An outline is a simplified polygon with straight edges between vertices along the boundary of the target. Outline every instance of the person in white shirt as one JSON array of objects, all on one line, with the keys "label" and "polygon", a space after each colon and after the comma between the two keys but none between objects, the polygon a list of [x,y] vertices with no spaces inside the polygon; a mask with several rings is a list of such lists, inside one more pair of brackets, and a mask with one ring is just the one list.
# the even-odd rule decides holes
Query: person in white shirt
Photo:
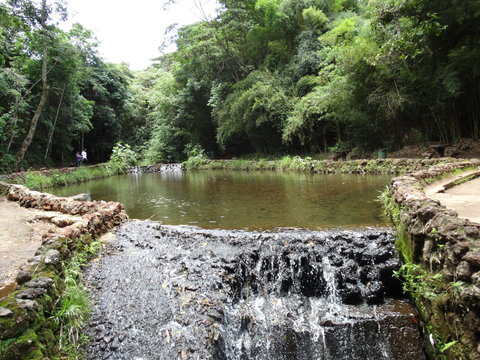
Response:
[{"label": "person in white shirt", "polygon": [[82,158],[81,161],[86,163],[88,159],[87,158],[87,153],[85,148],[81,153]]}]

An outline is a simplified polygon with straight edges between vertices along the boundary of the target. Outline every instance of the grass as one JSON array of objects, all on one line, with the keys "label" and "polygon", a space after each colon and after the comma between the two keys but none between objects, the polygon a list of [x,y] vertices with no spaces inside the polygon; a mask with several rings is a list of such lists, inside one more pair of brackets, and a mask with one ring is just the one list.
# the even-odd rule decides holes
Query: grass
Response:
[{"label": "grass", "polygon": [[98,251],[101,244],[97,241],[89,242],[90,237],[88,236],[78,241],[76,253],[69,262],[68,264],[64,264],[64,284],[65,288],[54,309],[51,319],[56,326],[58,330],[57,346],[58,350],[57,359],[74,359],[83,358],[82,347],[90,340],[82,334],[82,330],[88,320],[91,309],[90,301],[88,292],[82,283],[82,270],[87,261],[93,257]]},{"label": "grass", "polygon": [[71,171],[65,172],[61,172],[57,170],[52,171],[47,175],[40,172],[27,172],[23,177],[19,177],[13,180],[15,183],[24,185],[33,190],[41,190],[52,187],[61,186],[84,182],[90,180],[107,177],[125,172],[125,170],[110,167],[107,162],[106,164],[94,167],[84,167],[82,166]]}]

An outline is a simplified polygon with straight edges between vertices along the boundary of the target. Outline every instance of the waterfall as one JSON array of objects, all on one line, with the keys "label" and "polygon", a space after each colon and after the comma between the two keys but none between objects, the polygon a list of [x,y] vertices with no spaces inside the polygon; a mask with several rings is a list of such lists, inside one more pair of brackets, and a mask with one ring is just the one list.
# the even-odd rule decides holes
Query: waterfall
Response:
[{"label": "waterfall", "polygon": [[361,245],[362,251],[354,255],[356,246],[347,246],[349,242],[344,239],[336,239],[332,242],[304,248],[304,252],[288,253],[260,252],[242,256],[235,272],[233,292],[225,309],[225,315],[220,331],[220,340],[215,357],[219,359],[237,360],[254,359],[290,359],[305,360],[309,359],[358,360],[422,359],[422,354],[413,357],[399,349],[392,351],[392,338],[402,338],[404,329],[399,315],[392,310],[394,300],[389,300],[385,303],[382,295],[391,284],[387,283],[384,274],[388,262],[382,263],[386,253],[380,249],[387,247],[391,253],[394,249],[380,240]]},{"label": "waterfall", "polygon": [[230,360],[294,360],[425,360],[416,311],[402,296],[401,285],[390,275],[401,266],[394,247],[394,235],[390,232],[376,230],[325,232],[301,230],[278,232],[256,232],[200,229],[189,227],[167,226],[147,221],[129,221],[118,230],[116,240],[105,249],[107,255],[92,263],[86,275],[86,281],[91,284],[94,307],[86,334],[93,338],[87,349],[90,359],[109,358],[127,360],[136,358],[165,360],[178,358]]}]

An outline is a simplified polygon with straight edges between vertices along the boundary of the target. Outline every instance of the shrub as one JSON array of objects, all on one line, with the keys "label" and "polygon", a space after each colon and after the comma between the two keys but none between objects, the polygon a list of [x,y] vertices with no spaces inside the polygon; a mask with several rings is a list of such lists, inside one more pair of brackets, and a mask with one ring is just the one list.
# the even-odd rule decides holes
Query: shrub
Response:
[{"label": "shrub", "polygon": [[107,165],[108,169],[114,174],[124,173],[128,167],[135,165],[137,161],[136,154],[130,147],[131,146],[127,144],[118,143],[114,146],[111,157]]},{"label": "shrub", "polygon": [[185,148],[185,152],[188,158],[184,163],[185,167],[192,169],[197,169],[209,162],[209,159],[204,150],[200,145],[196,145],[188,144]]}]

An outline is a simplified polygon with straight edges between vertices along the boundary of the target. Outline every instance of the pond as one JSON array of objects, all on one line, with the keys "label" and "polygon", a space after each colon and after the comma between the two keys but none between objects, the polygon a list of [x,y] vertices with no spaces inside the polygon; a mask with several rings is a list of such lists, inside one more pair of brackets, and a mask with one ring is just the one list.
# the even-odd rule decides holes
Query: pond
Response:
[{"label": "pond", "polygon": [[290,227],[315,229],[333,227],[353,227],[369,225],[384,225],[387,221],[382,217],[381,206],[377,199],[379,194],[390,181],[391,176],[367,175],[324,175],[290,172],[250,172],[217,170],[219,171],[183,171],[147,174],[131,174],[112,177],[51,190],[57,196],[70,196],[82,193],[88,193],[93,200],[117,201],[124,204],[128,213],[131,218],[156,220],[171,225],[187,224],[207,228],[266,230],[282,227]]}]

